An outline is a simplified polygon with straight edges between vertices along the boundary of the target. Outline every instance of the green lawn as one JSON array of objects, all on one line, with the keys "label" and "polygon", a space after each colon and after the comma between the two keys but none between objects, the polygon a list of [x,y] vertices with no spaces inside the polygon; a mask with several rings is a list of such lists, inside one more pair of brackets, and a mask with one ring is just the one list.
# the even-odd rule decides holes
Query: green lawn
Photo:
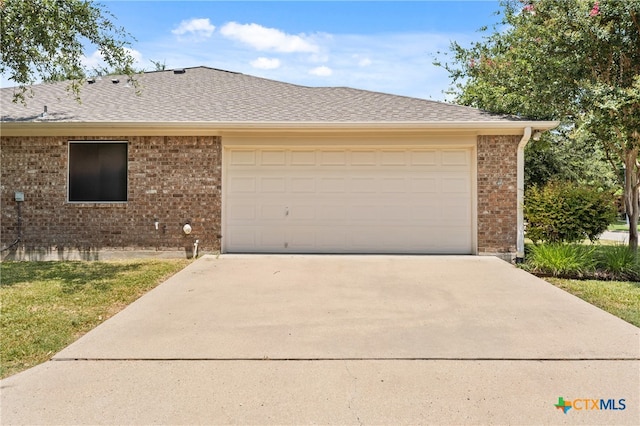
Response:
[{"label": "green lawn", "polygon": [[554,278],[544,278],[549,282],[558,287],[640,328],[640,282],[614,281],[582,280],[578,280]]},{"label": "green lawn", "polygon": [[1,262],[0,267],[0,298],[2,305],[0,313],[0,377],[5,377],[41,363],[111,316],[122,309],[171,275],[185,267],[190,261],[180,259],[170,260],[147,260],[100,262]]},{"label": "green lawn", "polygon": [[[616,221],[616,222],[610,225],[609,224],[608,230],[611,231],[628,231],[629,229],[628,225],[627,225],[626,221]],[[640,226],[639,224],[638,229],[640,232]]]}]

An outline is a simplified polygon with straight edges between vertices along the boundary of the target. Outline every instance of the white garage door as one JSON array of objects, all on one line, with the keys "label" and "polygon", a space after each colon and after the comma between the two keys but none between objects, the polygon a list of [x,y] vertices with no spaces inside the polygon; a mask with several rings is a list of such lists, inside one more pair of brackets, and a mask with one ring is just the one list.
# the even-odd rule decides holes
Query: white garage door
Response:
[{"label": "white garage door", "polygon": [[356,148],[255,149],[239,148],[226,150],[225,232],[223,245],[226,252],[323,253],[444,253],[467,254],[472,252],[472,157],[470,149],[404,149]]}]

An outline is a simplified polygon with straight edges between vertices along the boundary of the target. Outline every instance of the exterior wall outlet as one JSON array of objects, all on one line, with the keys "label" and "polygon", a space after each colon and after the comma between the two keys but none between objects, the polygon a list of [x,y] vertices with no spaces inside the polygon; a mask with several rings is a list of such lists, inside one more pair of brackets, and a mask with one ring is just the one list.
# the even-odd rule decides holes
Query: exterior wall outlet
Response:
[{"label": "exterior wall outlet", "polygon": [[15,194],[15,201],[18,202],[24,202],[24,194],[25,193],[16,191]]}]

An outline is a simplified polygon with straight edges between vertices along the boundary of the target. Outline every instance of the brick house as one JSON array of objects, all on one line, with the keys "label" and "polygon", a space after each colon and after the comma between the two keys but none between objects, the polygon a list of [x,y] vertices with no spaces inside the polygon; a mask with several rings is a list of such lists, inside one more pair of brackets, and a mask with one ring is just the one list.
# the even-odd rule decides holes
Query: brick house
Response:
[{"label": "brick house", "polygon": [[310,88],[204,67],[185,69],[146,73],[138,77],[139,92],[122,76],[88,80],[81,91],[81,104],[66,92],[66,83],[36,84],[26,106],[12,101],[14,88],[1,88],[1,238],[3,258],[97,258],[112,250],[192,251],[197,240],[199,252],[488,254],[511,258],[522,250],[521,189],[523,168],[522,150],[532,134],[555,127],[555,122],[526,121],[456,105],[341,87]]}]

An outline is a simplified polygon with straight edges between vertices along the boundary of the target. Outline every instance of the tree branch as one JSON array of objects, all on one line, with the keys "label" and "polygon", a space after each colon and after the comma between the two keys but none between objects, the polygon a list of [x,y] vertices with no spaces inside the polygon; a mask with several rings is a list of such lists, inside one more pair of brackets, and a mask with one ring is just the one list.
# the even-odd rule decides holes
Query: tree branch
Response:
[{"label": "tree branch", "polygon": [[635,26],[638,30],[639,34],[640,32],[640,25],[634,11],[630,11],[630,14]]}]

